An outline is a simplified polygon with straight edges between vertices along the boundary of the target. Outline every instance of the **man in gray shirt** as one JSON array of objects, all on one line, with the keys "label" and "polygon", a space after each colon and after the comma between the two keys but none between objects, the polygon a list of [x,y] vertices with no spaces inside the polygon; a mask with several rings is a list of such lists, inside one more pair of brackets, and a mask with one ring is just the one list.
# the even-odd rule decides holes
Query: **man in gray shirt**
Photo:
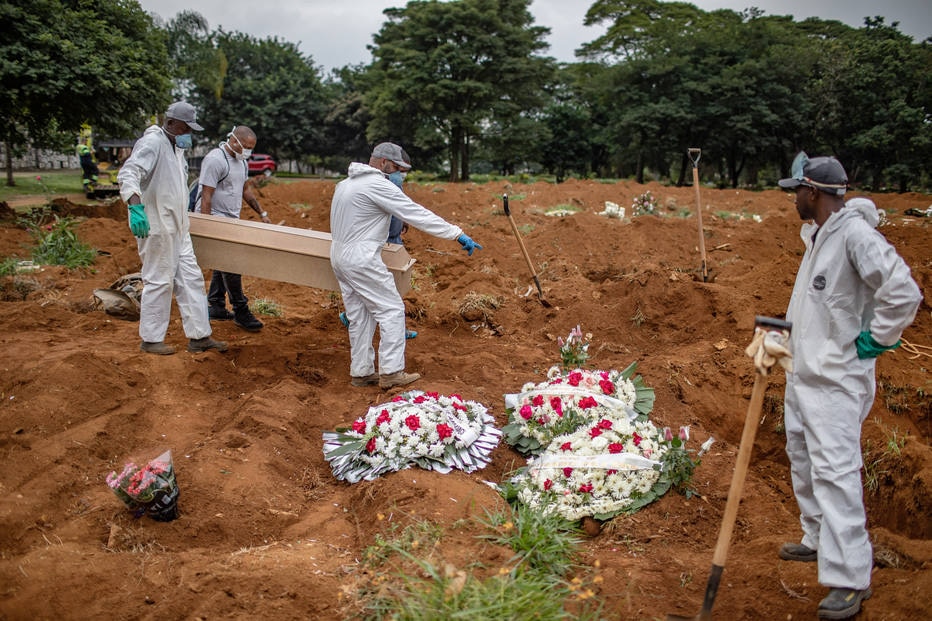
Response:
[{"label": "man in gray shirt", "polygon": [[[202,161],[199,183],[201,187],[201,194],[195,212],[239,219],[243,200],[259,214],[264,223],[271,223],[267,213],[263,211],[251,187],[246,182],[248,178],[248,166],[246,162],[252,152],[257,140],[255,133],[247,126],[236,126],[227,136],[227,140],[207,154]],[[253,315],[248,306],[248,299],[243,292],[241,275],[214,270],[208,291],[209,317],[214,320],[233,320],[236,325],[248,331],[260,331],[264,324]],[[233,311],[227,310],[225,302],[228,295]]]}]

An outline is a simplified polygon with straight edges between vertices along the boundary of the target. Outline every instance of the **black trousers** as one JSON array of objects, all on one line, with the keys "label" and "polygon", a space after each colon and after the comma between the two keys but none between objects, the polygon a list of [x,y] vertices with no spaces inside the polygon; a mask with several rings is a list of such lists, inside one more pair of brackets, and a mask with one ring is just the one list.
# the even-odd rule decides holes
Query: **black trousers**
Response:
[{"label": "black trousers", "polygon": [[234,311],[248,308],[248,298],[244,295],[242,287],[242,279],[241,275],[213,270],[211,280],[208,292],[208,299],[210,306],[221,307],[225,307],[226,296],[228,296]]}]

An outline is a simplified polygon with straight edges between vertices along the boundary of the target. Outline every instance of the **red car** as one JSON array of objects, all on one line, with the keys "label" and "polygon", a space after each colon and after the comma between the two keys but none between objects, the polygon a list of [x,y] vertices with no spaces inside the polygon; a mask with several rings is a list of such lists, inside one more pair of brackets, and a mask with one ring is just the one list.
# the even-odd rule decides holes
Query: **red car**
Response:
[{"label": "red car", "polygon": [[262,174],[267,177],[273,175],[277,169],[277,165],[275,161],[270,155],[254,153],[248,158],[248,171],[249,175],[255,175]]}]

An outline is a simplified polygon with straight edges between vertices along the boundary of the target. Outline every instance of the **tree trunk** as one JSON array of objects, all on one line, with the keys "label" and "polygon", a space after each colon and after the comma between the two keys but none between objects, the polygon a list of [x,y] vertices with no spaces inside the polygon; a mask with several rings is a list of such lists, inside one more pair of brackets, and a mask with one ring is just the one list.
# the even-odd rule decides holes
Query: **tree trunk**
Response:
[{"label": "tree trunk", "polygon": [[644,183],[644,167],[643,154],[639,151],[637,156],[636,171],[636,179],[637,183],[642,184]]},{"label": "tree trunk", "polygon": [[693,165],[688,153],[684,153],[681,157],[680,168],[678,178],[676,185],[678,187],[682,187],[686,185],[686,171],[692,167]]},{"label": "tree trunk", "polygon": [[469,179],[470,156],[469,149],[469,135],[464,133],[462,147],[460,165],[461,163],[461,168],[460,181],[468,181]]},{"label": "tree trunk", "polygon": [[450,169],[449,182],[457,182],[460,166],[460,145],[462,138],[462,129],[456,125],[451,132],[451,138],[449,147],[450,151]]},{"label": "tree trunk", "polygon": [[5,140],[4,144],[5,148],[5,163],[7,180],[6,185],[9,187],[15,187],[15,182],[13,177],[12,160],[12,148],[9,142]]}]

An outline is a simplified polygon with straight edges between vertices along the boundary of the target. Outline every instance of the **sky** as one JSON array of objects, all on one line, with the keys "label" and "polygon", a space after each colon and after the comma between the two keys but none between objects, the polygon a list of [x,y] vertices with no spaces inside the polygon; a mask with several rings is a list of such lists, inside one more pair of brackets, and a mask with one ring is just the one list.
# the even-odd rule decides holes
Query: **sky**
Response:
[{"label": "sky", "polygon": [[[384,8],[405,6],[406,0],[238,0],[138,0],[143,9],[167,21],[183,10],[195,10],[207,19],[210,28],[242,32],[260,39],[274,36],[294,44],[326,72],[346,65],[367,64],[373,60],[367,46],[372,44],[372,36],[379,31],[384,21]],[[863,27],[864,17],[882,15],[886,23],[899,22],[899,30],[919,41],[932,36],[932,8],[928,0],[812,0],[693,0],[693,4],[705,11],[724,9],[739,11],[755,5],[769,15],[792,15],[798,22],[810,16],[841,21],[855,27]],[[582,44],[593,40],[605,32],[604,26],[583,26],[584,15],[593,2],[589,0],[533,0],[530,8],[535,25],[548,27],[552,30],[546,41],[551,45],[546,54],[562,62],[576,62],[574,51]]]}]

